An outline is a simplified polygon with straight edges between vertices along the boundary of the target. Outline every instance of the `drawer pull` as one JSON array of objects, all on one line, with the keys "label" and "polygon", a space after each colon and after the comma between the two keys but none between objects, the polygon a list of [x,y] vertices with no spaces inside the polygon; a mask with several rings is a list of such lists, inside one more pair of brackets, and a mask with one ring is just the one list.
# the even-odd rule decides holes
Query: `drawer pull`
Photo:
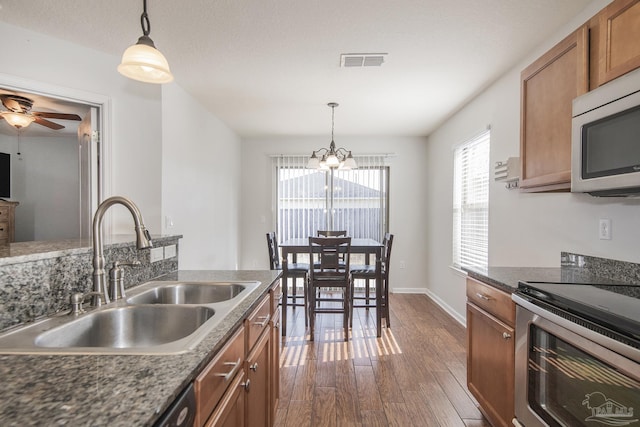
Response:
[{"label": "drawer pull", "polygon": [[481,299],[488,301],[489,301],[493,298],[491,298],[485,295],[480,293],[476,293],[476,296],[480,298]]},{"label": "drawer pull", "polygon": [[268,322],[270,318],[270,316],[268,315],[266,316],[261,316],[257,318],[259,319],[263,319],[263,321],[261,322],[254,322],[254,325],[258,325],[262,328],[265,327]]},{"label": "drawer pull", "polygon": [[219,377],[223,377],[225,381],[228,381],[233,378],[239,367],[241,363],[241,358],[237,358],[239,359],[234,363],[235,362],[226,362],[222,365],[227,366],[233,366],[231,370],[227,373],[215,373],[214,376]]},{"label": "drawer pull", "polygon": [[512,336],[512,335],[506,332],[502,332],[504,333],[502,335],[503,339],[507,340],[511,338]]}]

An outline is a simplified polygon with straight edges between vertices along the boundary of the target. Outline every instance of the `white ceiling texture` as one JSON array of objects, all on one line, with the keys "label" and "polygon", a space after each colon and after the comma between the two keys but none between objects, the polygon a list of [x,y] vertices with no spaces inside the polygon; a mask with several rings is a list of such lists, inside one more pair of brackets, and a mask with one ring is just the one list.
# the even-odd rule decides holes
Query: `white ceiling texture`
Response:
[{"label": "white ceiling texture", "polygon": [[[150,36],[168,60],[176,82],[241,136],[296,135],[326,135],[330,130],[330,109],[325,105],[331,100],[341,105],[336,111],[336,133],[359,135],[427,135],[441,122],[524,57],[585,7],[591,0],[186,0],[148,0],[148,13],[151,25]],[[142,0],[0,0],[0,20],[22,27],[118,56],[142,34],[140,23]],[[388,53],[382,67],[342,68],[339,56],[344,53]]]}]

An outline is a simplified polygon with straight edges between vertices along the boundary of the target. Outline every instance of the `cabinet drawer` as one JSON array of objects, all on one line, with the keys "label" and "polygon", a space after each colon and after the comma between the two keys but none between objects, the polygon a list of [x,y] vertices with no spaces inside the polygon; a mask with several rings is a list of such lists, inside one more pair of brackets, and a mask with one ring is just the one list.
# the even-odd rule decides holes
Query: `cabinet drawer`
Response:
[{"label": "cabinet drawer", "polygon": [[194,383],[198,409],[197,413],[196,426],[202,426],[209,416],[238,372],[242,370],[244,358],[244,348],[245,332],[243,326],[236,333],[196,379]]},{"label": "cabinet drawer", "polygon": [[9,220],[9,207],[1,206],[0,207],[0,222],[8,222]]},{"label": "cabinet drawer", "polygon": [[272,315],[276,310],[279,306],[281,302],[282,296],[282,292],[281,281],[279,280],[277,284],[270,290],[271,300],[271,307],[270,311]]},{"label": "cabinet drawer", "polygon": [[0,221],[0,239],[8,239],[9,237],[9,226],[8,222],[4,222]]},{"label": "cabinet drawer", "polygon": [[497,289],[491,286],[471,278],[467,278],[467,297],[469,301],[476,305],[512,326],[515,324],[515,305],[511,299],[510,294]]},{"label": "cabinet drawer", "polygon": [[247,345],[246,350],[248,354],[262,333],[266,328],[271,317],[270,314],[271,307],[270,302],[270,295],[266,295],[258,306],[246,320],[245,327],[247,338]]}]

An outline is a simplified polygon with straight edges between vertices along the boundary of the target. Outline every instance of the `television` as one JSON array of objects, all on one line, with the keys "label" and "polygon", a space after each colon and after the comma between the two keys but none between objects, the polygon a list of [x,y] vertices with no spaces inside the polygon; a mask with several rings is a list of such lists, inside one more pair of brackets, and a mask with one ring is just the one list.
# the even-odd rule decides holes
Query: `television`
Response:
[{"label": "television", "polygon": [[12,195],[10,193],[11,187],[11,167],[10,154],[6,153],[0,153],[0,198],[8,198]]}]

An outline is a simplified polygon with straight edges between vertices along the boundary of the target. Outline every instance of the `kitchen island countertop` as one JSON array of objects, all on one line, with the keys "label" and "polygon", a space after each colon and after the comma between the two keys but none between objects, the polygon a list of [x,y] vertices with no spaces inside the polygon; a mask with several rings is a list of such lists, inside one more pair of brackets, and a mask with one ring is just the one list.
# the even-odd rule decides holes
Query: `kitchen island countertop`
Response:
[{"label": "kitchen island countertop", "polygon": [[152,425],[177,396],[197,375],[206,365],[280,275],[279,271],[222,271],[177,271],[152,280],[177,281],[261,281],[260,285],[254,290],[236,307],[191,351],[181,354],[157,355],[0,355],[0,361],[0,426],[40,425],[109,426],[139,426]]}]

